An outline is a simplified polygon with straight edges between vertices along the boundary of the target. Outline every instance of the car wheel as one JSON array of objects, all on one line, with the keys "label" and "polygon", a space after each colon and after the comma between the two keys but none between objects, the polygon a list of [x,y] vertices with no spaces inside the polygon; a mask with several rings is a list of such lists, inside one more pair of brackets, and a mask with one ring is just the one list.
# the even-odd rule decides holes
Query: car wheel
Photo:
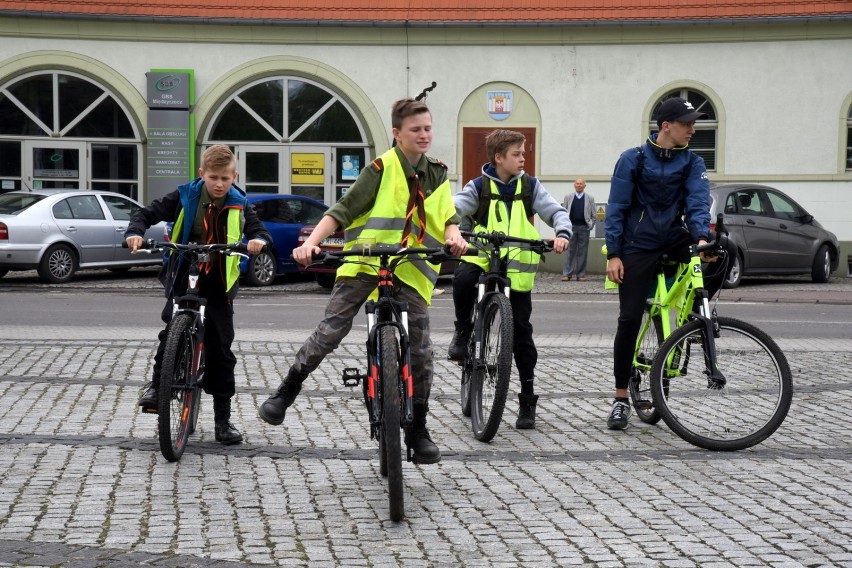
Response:
[{"label": "car wheel", "polygon": [[67,282],[71,280],[77,269],[77,261],[74,252],[69,246],[62,244],[57,244],[50,247],[46,252],[42,258],[38,268],[38,274],[44,282],[57,284]]},{"label": "car wheel", "polygon": [[738,287],[741,283],[743,268],[743,261],[741,253],[738,251],[736,255],[734,255],[733,263],[723,283],[723,288],[730,289]]},{"label": "car wheel", "polygon": [[262,252],[255,255],[250,259],[246,279],[249,284],[253,286],[269,286],[274,282],[276,274],[276,264],[274,256],[268,252]]},{"label": "car wheel", "polygon": [[332,273],[323,273],[319,272],[315,274],[315,279],[318,284],[322,287],[328,289],[333,288],[336,276],[336,274]]},{"label": "car wheel", "polygon": [[812,269],[812,280],[816,283],[826,283],[829,281],[831,273],[831,259],[827,245],[822,245],[818,250],[813,262]]}]

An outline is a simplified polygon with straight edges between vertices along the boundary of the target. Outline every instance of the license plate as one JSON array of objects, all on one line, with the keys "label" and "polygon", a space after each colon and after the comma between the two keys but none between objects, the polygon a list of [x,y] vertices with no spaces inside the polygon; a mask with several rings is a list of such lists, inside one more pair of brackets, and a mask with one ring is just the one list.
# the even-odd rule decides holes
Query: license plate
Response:
[{"label": "license plate", "polygon": [[345,242],[343,238],[325,238],[320,244],[320,246],[337,247],[343,247]]}]

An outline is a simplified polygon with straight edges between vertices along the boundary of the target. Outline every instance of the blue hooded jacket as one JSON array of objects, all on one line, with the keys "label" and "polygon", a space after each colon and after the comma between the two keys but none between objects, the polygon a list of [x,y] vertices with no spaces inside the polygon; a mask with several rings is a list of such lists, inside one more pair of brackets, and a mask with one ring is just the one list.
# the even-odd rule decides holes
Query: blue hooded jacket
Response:
[{"label": "blue hooded jacket", "polygon": [[652,135],[641,147],[628,149],[621,154],[612,177],[605,221],[605,236],[608,258],[639,252],[665,249],[681,239],[687,230],[695,242],[708,238],[710,227],[710,185],[703,159],[686,148],[665,149],[656,144],[656,135]]}]

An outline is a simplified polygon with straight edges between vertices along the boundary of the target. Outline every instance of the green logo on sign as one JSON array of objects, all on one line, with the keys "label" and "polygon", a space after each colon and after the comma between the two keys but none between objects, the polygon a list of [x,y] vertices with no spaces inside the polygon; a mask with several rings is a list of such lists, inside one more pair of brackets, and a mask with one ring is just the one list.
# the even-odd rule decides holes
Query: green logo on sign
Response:
[{"label": "green logo on sign", "polygon": [[181,82],[181,78],[178,76],[172,75],[168,75],[158,80],[155,85],[156,90],[163,92],[171,90],[179,86]]}]

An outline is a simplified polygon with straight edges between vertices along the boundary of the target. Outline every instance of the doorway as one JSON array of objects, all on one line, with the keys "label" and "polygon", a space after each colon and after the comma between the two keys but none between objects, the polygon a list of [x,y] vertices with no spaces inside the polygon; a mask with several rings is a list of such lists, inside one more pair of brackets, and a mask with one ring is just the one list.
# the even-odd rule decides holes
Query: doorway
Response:
[{"label": "doorway", "polygon": [[[462,182],[461,186],[481,175],[481,169],[484,164],[489,161],[485,150],[485,137],[497,128],[463,127]],[[526,148],[524,171],[530,175],[535,175],[536,133],[536,128],[526,128],[514,127],[510,128],[521,133],[526,137],[525,150]]]},{"label": "doorway", "polygon": [[82,189],[87,188],[88,180],[88,160],[86,150],[87,142],[61,141],[57,140],[37,141],[23,141],[23,150],[22,155],[24,184],[31,189]]}]

